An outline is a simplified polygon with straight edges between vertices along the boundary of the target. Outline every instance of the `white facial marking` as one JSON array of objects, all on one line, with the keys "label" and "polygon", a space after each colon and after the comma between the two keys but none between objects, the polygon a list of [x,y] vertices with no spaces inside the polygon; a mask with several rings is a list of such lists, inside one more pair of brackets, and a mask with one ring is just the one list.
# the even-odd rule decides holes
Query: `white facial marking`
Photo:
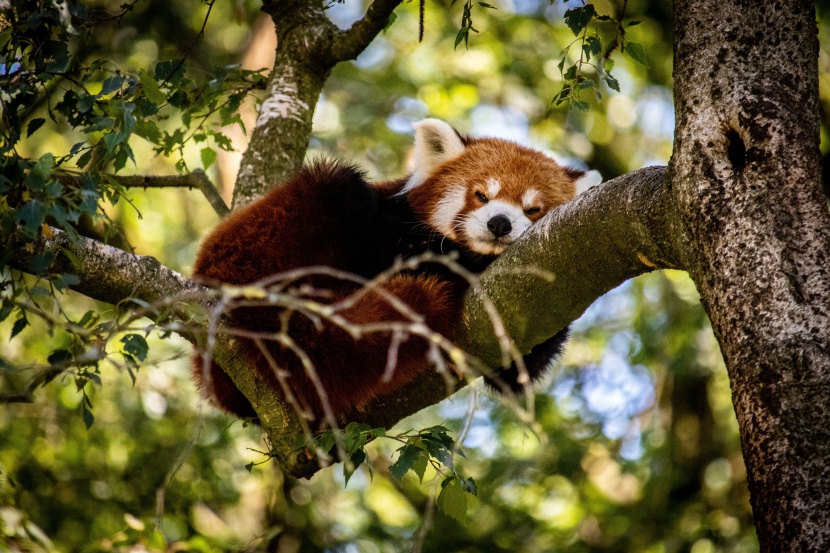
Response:
[{"label": "white facial marking", "polygon": [[[528,229],[532,223],[525,215],[522,208],[513,204],[500,200],[492,200],[486,204],[466,215],[462,223],[465,234],[471,249],[479,253],[490,255],[501,253],[505,247],[514,241]],[[494,217],[504,215],[511,223],[511,230],[507,235],[496,238],[488,228],[488,222]]]},{"label": "white facial marking", "polygon": [[431,224],[440,232],[451,239],[456,239],[455,224],[456,218],[465,205],[467,189],[459,184],[450,188],[437,205],[431,217]]},{"label": "white facial marking", "polygon": [[522,204],[525,210],[534,206],[535,208],[534,204],[541,193],[535,189],[528,189],[522,196]]},{"label": "white facial marking", "polygon": [[487,181],[487,195],[490,200],[494,199],[498,194],[501,188],[501,184],[497,179],[493,178],[489,178]]}]

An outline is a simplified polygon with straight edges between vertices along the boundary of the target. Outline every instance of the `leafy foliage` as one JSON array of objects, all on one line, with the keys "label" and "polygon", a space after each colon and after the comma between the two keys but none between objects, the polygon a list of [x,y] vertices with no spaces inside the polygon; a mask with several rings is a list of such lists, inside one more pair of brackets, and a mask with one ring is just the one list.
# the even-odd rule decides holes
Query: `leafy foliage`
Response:
[{"label": "leafy foliage", "polygon": [[[428,465],[443,477],[436,505],[445,515],[464,523],[467,515],[467,494],[477,495],[477,488],[474,479],[462,476],[455,468],[454,455],[464,456],[446,427],[439,425],[412,432],[390,435],[382,428],[370,428],[367,424],[353,423],[348,424],[344,430],[329,430],[314,439],[311,447],[323,455],[342,447],[344,478],[346,485],[359,467],[365,464],[371,478],[374,472],[370,458],[366,451],[365,446],[377,438],[387,438],[404,444],[396,452],[399,458],[387,468],[389,474],[400,484],[408,472],[413,472],[422,484]],[[305,438],[301,438],[297,445],[298,449],[306,448]]]},{"label": "leafy foliage", "polygon": [[[105,241],[121,239],[108,213],[120,201],[131,203],[126,189],[114,175],[137,162],[133,147],[137,140],[147,140],[155,155],[178,158],[174,166],[181,172],[190,171],[184,153],[189,143],[203,144],[201,159],[206,168],[216,161],[215,149],[232,150],[225,128],[242,123],[237,110],[246,96],[265,85],[262,73],[230,65],[193,77],[184,58],[160,61],[151,69],[125,70],[122,65],[104,57],[83,58],[78,55],[105,23],[89,12],[85,4],[64,0],[57,2],[22,1],[0,10],[0,105],[2,109],[0,156],[0,266],[2,277],[0,320],[16,317],[9,337],[20,339],[27,329],[40,328],[30,320],[37,317],[52,332],[59,332],[62,342],[46,355],[48,366],[28,384],[28,393],[66,371],[73,370],[79,392],[83,392],[82,415],[88,427],[93,424],[92,403],[87,394],[87,384],[101,385],[97,364],[109,356],[105,344],[136,319],[99,321],[101,315],[91,309],[78,319],[63,310],[61,294],[79,282],[76,274],[48,272],[55,254],[37,251],[36,244],[59,229],[74,241],[82,234],[91,234]],[[63,152],[48,151],[33,160],[21,152],[21,141],[32,142],[68,127],[74,143]],[[124,365],[130,376],[147,359],[148,345],[143,336],[131,332],[121,338]],[[31,252],[27,271],[38,278],[25,278],[8,268],[8,262],[21,251]],[[122,18],[135,4],[124,4]]]},{"label": "leafy foliage", "polygon": [[[623,25],[626,2],[619,18],[599,14],[594,5],[589,3],[582,6],[568,9],[564,15],[564,22],[577,38],[564,49],[562,59],[558,66],[564,82],[563,87],[552,100],[552,104],[557,105],[565,103],[570,107],[586,112],[591,105],[582,98],[582,93],[591,89],[595,94],[598,101],[602,98],[599,85],[602,81],[609,89],[620,92],[619,81],[611,73],[614,63],[610,56],[618,46],[633,59],[644,66],[648,67],[645,51],[641,44],[629,41],[626,37],[626,28],[639,24],[636,20]],[[578,44],[578,58],[565,69],[570,49]],[[591,67],[597,74],[596,80],[583,75],[586,67]],[[599,28],[603,25],[612,29],[612,34],[603,36]]]}]

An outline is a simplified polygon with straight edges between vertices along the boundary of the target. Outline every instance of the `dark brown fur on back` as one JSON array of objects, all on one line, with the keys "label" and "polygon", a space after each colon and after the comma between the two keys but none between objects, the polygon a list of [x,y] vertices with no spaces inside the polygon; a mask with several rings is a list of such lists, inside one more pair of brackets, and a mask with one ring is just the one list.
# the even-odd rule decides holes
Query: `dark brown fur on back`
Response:
[{"label": "dark brown fur on back", "polygon": [[[213,230],[200,247],[194,269],[195,276],[205,283],[249,284],[288,270],[317,266],[331,267],[370,278],[393,264],[399,241],[399,222],[393,220],[394,201],[383,192],[400,188],[400,183],[382,183],[379,191],[370,186],[356,169],[336,163],[319,163],[298,173],[287,183],[231,215]],[[426,360],[427,343],[422,339],[410,336],[400,347],[397,364],[390,380],[382,383],[391,337],[389,333],[368,333],[357,340],[336,325],[323,320],[318,326],[306,316],[295,312],[289,317],[288,335],[303,349],[313,363],[334,413],[340,415],[362,406],[379,394],[402,387],[431,366]],[[431,329],[451,338],[459,317],[460,303],[466,286],[460,279],[450,280],[427,274],[398,274],[386,281],[382,287],[422,316]],[[251,405],[218,365],[212,362],[206,375],[203,357],[194,356],[193,372],[196,379],[224,410],[241,417],[256,417]],[[324,413],[320,395],[296,354],[272,341],[265,341],[270,355],[288,375],[289,386],[301,405],[318,418]],[[369,292],[338,314],[356,326],[407,319],[378,293]],[[280,330],[280,309],[273,307],[235,308],[231,318],[235,327],[257,332],[276,332]],[[326,296],[312,298],[321,303],[334,303],[355,294],[361,287],[356,283],[333,278],[317,277],[294,281],[294,288],[300,293],[300,284],[312,285],[316,290],[325,290]],[[253,341],[244,341],[243,347],[252,364],[279,394],[283,394],[271,366]]]}]

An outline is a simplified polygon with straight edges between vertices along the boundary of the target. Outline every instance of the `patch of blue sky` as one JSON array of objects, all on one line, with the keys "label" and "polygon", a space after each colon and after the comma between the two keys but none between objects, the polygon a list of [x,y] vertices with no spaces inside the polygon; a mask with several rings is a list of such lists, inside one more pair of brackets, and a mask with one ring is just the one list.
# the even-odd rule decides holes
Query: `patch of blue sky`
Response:
[{"label": "patch of blue sky", "polygon": [[496,136],[523,144],[530,144],[528,117],[521,111],[511,106],[495,106],[487,104],[482,104],[472,109],[470,116],[472,134],[476,136]]},{"label": "patch of blue sky", "polygon": [[418,99],[410,97],[402,97],[396,101],[391,115],[387,117],[386,122],[387,126],[393,131],[400,134],[411,134],[415,132],[412,124],[428,116],[428,109],[425,103]]},{"label": "patch of blue sky", "polygon": [[674,135],[675,117],[674,106],[671,92],[664,87],[656,86],[649,86],[641,92],[636,102],[637,116],[637,126],[645,135],[655,139],[670,140]]},{"label": "patch of blue sky", "polygon": [[338,2],[332,1],[327,3],[325,12],[328,18],[341,29],[351,28],[352,24],[363,16],[363,2]]},{"label": "patch of blue sky", "polygon": [[379,70],[386,66],[393,58],[395,54],[394,50],[387,40],[381,36],[377,36],[369,45],[352,63],[362,70]]},{"label": "patch of blue sky", "polygon": [[575,334],[604,323],[612,321],[622,324],[630,324],[633,314],[635,301],[630,292],[631,288],[631,281],[629,280],[610,291],[594,302],[572,326],[572,332]]}]

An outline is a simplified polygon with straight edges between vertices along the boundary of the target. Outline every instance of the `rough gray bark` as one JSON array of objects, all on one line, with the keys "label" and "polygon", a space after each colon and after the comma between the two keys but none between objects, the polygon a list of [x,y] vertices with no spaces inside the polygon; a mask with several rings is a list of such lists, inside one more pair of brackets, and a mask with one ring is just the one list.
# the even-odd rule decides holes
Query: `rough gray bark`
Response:
[{"label": "rough gray bark", "polygon": [[812,0],[753,4],[732,0],[695,0],[675,3],[675,101],[677,117],[674,154],[669,168],[678,205],[693,252],[688,270],[698,287],[728,367],[740,429],[756,526],[763,551],[830,551],[830,273],[830,216],[821,194],[817,70],[818,39]]},{"label": "rough gray bark", "polygon": [[278,42],[275,61],[250,144],[243,157],[234,190],[233,203],[234,209],[255,199],[300,168],[311,134],[312,118],[317,101],[330,71],[337,63],[355,58],[387,24],[390,15],[401,0],[375,0],[368,9],[366,14],[348,30],[339,30],[324,14],[323,3],[318,0],[265,0],[262,9],[271,16],[275,24]]}]

